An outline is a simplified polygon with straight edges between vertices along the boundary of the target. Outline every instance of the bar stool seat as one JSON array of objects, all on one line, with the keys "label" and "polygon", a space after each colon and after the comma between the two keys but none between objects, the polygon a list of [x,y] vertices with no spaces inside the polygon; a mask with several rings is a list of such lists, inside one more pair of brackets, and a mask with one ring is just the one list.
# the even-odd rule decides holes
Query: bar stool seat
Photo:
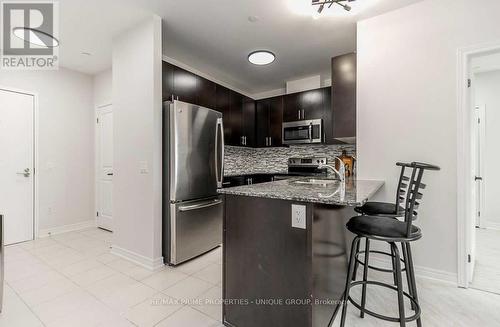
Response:
[{"label": "bar stool seat", "polygon": [[356,212],[364,215],[375,216],[381,215],[382,216],[399,216],[398,212],[402,213],[405,209],[401,206],[399,206],[399,210],[396,210],[396,206],[394,203],[378,202],[366,202],[363,206],[354,208]]},{"label": "bar stool seat", "polygon": [[379,238],[404,239],[408,241],[419,239],[422,235],[420,228],[414,225],[411,226],[411,233],[409,237],[407,234],[407,223],[389,217],[367,216],[356,216],[349,220],[346,226],[347,226],[348,230],[355,234],[375,239]]}]

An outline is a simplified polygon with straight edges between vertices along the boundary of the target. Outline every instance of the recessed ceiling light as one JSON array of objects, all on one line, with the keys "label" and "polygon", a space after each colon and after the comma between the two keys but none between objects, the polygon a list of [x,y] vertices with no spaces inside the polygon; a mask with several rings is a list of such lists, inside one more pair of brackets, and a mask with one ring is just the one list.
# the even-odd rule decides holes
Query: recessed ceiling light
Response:
[{"label": "recessed ceiling light", "polygon": [[13,30],[13,34],[17,37],[25,41],[38,46],[43,47],[55,47],[59,46],[59,41],[53,36],[43,31],[38,30],[33,28],[23,27],[15,27]]},{"label": "recessed ceiling light", "polygon": [[249,62],[256,65],[267,65],[275,61],[275,55],[271,52],[267,50],[259,50],[253,52],[249,54],[248,59]]}]

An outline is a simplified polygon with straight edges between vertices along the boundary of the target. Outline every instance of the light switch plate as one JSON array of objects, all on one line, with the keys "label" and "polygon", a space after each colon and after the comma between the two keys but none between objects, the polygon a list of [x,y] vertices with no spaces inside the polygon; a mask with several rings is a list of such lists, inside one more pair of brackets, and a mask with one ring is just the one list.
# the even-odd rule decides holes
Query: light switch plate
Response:
[{"label": "light switch plate", "polygon": [[306,229],[306,206],[304,205],[300,205],[292,204],[292,227],[295,228]]},{"label": "light switch plate", "polygon": [[149,172],[148,166],[148,162],[146,161],[140,161],[139,163],[140,169],[140,173],[143,174],[148,174]]}]

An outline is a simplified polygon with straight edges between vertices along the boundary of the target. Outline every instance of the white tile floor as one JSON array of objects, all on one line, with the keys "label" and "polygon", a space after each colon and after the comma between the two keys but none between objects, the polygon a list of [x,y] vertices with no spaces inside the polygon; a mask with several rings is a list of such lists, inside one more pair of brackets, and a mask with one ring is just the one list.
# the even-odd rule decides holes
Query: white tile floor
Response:
[{"label": "white tile floor", "polygon": [[154,273],[119,257],[110,254],[111,233],[94,228],[77,232],[72,232],[6,247],[5,254],[5,276],[6,280],[4,308],[0,316],[0,327],[29,327],[36,326],[57,327],[79,326],[92,327],[158,326],[167,327],[190,326],[221,326],[221,304],[207,304],[205,299],[221,298],[221,248],[217,249],[195,260],[176,268],[166,267],[160,271]]},{"label": "white tile floor", "polygon": [[[109,253],[111,233],[96,229],[68,233],[12,246],[6,247],[6,283],[4,309],[0,316],[0,327],[70,327],[124,327],[128,326],[191,327],[208,327],[221,326],[221,306],[210,301],[221,299],[221,249],[217,249],[201,257],[175,268],[167,267],[160,271],[153,273]],[[465,290],[450,284],[419,278],[418,285],[423,313],[424,326],[446,327],[451,326],[500,326],[500,296],[471,289]],[[392,292],[369,287],[367,300],[369,308],[385,314],[397,315],[396,295]],[[369,317],[360,320],[357,310],[351,305],[348,311],[347,326],[387,326],[392,324]],[[382,279],[391,277],[370,272],[370,278]],[[353,297],[359,297],[359,290],[353,290]],[[332,326],[339,326],[338,318]]]}]

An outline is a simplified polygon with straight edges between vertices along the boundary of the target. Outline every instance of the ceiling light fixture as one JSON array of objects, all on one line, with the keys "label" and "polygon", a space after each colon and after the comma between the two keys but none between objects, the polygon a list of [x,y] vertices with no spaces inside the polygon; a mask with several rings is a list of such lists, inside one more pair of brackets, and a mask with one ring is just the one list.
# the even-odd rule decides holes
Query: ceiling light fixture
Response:
[{"label": "ceiling light fixture", "polygon": [[44,47],[49,47],[51,48],[59,46],[59,40],[53,36],[43,31],[38,30],[33,28],[23,27],[15,27],[13,30],[13,34],[17,37],[25,41],[37,46]]},{"label": "ceiling light fixture", "polygon": [[312,5],[315,6],[319,6],[317,13],[318,15],[322,13],[325,7],[325,6],[329,6],[326,8],[330,8],[335,4],[342,7],[345,10],[349,12],[352,8],[347,4],[356,0],[312,0]]},{"label": "ceiling light fixture", "polygon": [[275,55],[271,52],[267,50],[258,50],[253,52],[248,55],[248,61],[253,64],[256,65],[266,65],[270,64],[275,61]]}]

